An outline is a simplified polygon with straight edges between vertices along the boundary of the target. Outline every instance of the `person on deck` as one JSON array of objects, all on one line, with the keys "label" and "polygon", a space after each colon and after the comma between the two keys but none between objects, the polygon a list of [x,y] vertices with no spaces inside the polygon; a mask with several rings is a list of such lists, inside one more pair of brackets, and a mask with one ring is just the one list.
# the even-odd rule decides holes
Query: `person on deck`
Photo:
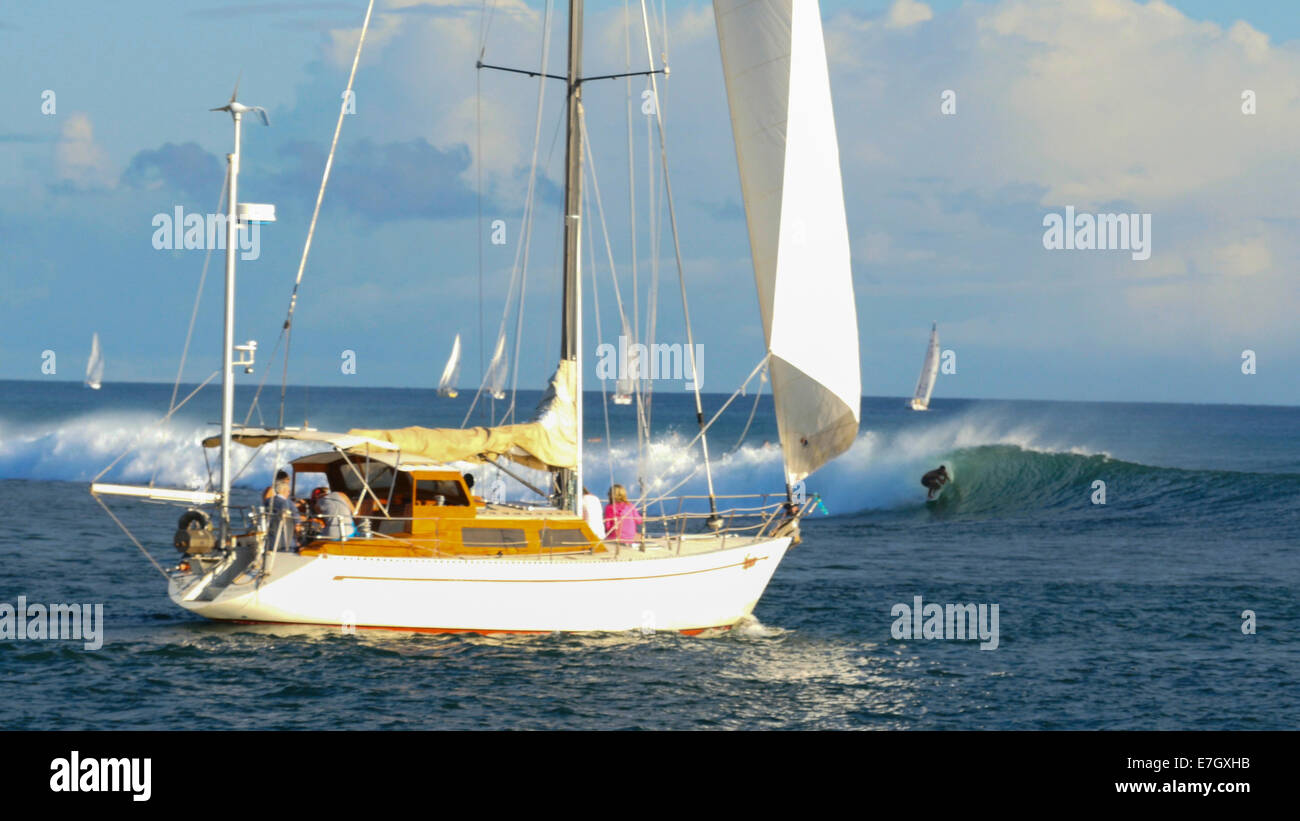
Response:
[{"label": "person on deck", "polygon": [[483,506],[487,503],[483,497],[474,493],[473,490],[476,480],[473,474],[468,472],[463,474],[463,478],[466,486],[469,491],[471,504],[478,506]]},{"label": "person on deck", "polygon": [[619,542],[633,542],[637,540],[639,528],[642,522],[641,515],[634,505],[628,501],[626,490],[621,484],[614,484],[609,491],[609,503],[604,510],[604,523],[607,536]]},{"label": "person on deck", "polygon": [[355,511],[351,500],[340,490],[321,494],[315,501],[316,514],[323,520],[325,527],[320,538],[331,540],[344,540],[357,534],[354,518]]},{"label": "person on deck", "polygon": [[583,517],[598,539],[604,540],[606,531],[602,508],[599,498],[584,486],[582,507],[583,511]]},{"label": "person on deck", "polygon": [[264,506],[269,506],[275,494],[274,483],[283,479],[286,480],[290,478],[287,471],[282,469],[277,471],[272,486],[268,486],[263,492],[262,497],[262,502]]},{"label": "person on deck", "polygon": [[273,486],[274,493],[270,500],[268,522],[268,531],[266,537],[266,547],[267,551],[283,550],[292,551],[297,547],[296,532],[301,520],[296,506],[290,496],[291,481],[286,473],[282,479],[279,474]]}]

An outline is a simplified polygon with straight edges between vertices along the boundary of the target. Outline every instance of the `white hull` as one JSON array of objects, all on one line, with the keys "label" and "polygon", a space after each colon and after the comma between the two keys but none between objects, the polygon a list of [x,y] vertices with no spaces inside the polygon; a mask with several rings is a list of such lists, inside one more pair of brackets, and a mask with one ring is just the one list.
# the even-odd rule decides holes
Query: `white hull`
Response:
[{"label": "white hull", "polygon": [[201,616],[217,620],[349,626],[432,632],[571,632],[651,630],[690,631],[731,626],[751,613],[789,546],[789,537],[756,540],[730,537],[726,548],[700,550],[704,543],[717,543],[716,537],[705,536],[694,546],[689,538],[681,555],[675,555],[676,544],[651,546],[645,551],[623,546],[617,558],[592,555],[520,558],[386,558],[351,556],[303,556],[291,553],[275,553],[267,578],[230,585],[212,601],[183,601],[184,591],[196,578],[192,575],[174,578],[168,592],[174,603]]},{"label": "white hull", "polygon": [[924,411],[928,410],[928,401],[923,402],[917,399],[910,400],[910,408],[914,411]]}]

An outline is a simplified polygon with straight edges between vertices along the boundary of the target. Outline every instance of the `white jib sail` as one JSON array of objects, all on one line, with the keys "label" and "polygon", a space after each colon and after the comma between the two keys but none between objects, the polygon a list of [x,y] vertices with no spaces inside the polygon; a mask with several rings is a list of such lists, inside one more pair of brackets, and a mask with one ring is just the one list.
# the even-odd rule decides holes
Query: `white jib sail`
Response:
[{"label": "white jib sail", "polygon": [[939,367],[939,345],[937,333],[937,322],[932,327],[932,331],[924,360],[912,402],[912,409],[917,410],[927,410]]},{"label": "white jib sail", "polygon": [[459,379],[460,370],[461,348],[460,337],[458,333],[454,339],[452,349],[438,386],[438,394],[455,396],[456,383]]},{"label": "white jib sail", "polygon": [[104,364],[97,332],[92,336],[92,346],[87,365],[85,383],[87,387],[97,390],[101,388]]},{"label": "white jib sail", "polygon": [[715,14],[772,383],[787,480],[795,483],[854,443],[858,429],[861,391],[857,324],[838,148],[819,7],[815,0],[713,0]]},{"label": "white jib sail", "polygon": [[491,359],[488,366],[484,382],[486,392],[494,399],[504,399],[505,395],[504,389],[507,377],[507,360],[505,352],[506,337],[503,333],[498,339]]}]

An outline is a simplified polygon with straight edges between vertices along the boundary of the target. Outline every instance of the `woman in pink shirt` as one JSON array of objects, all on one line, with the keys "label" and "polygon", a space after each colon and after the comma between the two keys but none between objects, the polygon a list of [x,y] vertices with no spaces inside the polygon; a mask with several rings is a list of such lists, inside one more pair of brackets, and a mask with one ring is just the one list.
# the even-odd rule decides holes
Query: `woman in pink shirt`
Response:
[{"label": "woman in pink shirt", "polygon": [[633,504],[628,501],[626,490],[622,485],[616,484],[611,487],[609,495],[610,503],[604,508],[604,520],[607,538],[620,542],[635,542],[638,537],[638,530],[642,522],[642,517]]}]

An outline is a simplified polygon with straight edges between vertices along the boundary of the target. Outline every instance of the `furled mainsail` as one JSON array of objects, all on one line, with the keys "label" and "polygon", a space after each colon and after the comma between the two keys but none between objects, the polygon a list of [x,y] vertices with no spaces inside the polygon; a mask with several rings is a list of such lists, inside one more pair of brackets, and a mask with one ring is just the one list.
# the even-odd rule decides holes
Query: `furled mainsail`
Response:
[{"label": "furled mainsail", "polygon": [[458,461],[491,461],[503,457],[522,465],[537,469],[577,468],[575,362],[563,359],[551,379],[533,422],[493,427],[477,427],[464,429],[412,427],[396,429],[352,429],[347,435],[393,444],[405,455],[421,456],[443,463]]}]

